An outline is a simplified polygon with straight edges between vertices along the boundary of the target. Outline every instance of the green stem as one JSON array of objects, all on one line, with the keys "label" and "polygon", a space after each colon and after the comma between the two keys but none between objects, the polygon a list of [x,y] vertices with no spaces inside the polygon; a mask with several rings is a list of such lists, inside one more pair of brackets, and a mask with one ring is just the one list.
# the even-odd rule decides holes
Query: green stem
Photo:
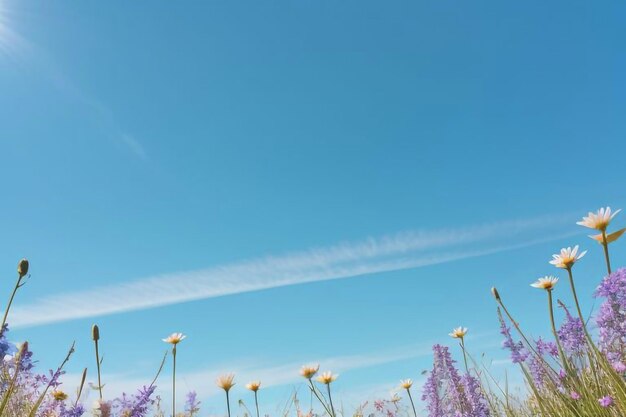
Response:
[{"label": "green stem", "polygon": [[329,401],[332,413],[331,417],[335,417],[335,412],[332,400],[331,394],[330,383],[329,383],[325,385],[327,385],[327,389],[329,398]]},{"label": "green stem", "polygon": [[412,408],[414,415],[414,417],[417,417],[416,409],[412,397],[409,387],[408,389],[407,387],[407,391],[408,395]]},{"label": "green stem", "polygon": [[602,230],[602,237],[603,241],[602,243],[604,251],[605,258],[607,266],[607,270],[609,275],[611,274],[611,268],[609,255],[608,248],[608,244],[607,239],[606,230]]},{"label": "green stem", "polygon": [[594,353],[595,345],[592,338],[588,331],[584,317],[581,310],[576,291],[572,272],[571,267],[567,268],[571,288],[577,311],[582,324],[586,339],[589,344],[590,349],[587,350],[587,353],[589,361],[589,366],[591,369],[595,380],[598,387],[600,386],[599,378],[598,377],[596,367],[594,363]]},{"label": "green stem", "polygon": [[229,392],[230,391],[226,390],[226,395],[227,407],[228,417],[232,416],[231,415],[230,407],[229,396]]},{"label": "green stem", "polygon": [[548,289],[547,291],[548,295],[548,303],[550,319],[552,330],[557,346],[558,350],[563,366],[565,370],[568,375],[570,374],[566,356],[565,355],[560,342],[556,328],[554,317],[553,305],[552,290]]},{"label": "green stem", "polygon": [[[325,402],[321,397],[314,385],[312,379],[308,377],[308,383],[309,381],[311,391],[317,398],[324,408],[326,412],[331,416],[331,412]],[[312,406],[311,409],[312,411]]]},{"label": "green stem", "polygon": [[257,415],[257,417],[260,417],[258,401],[258,392],[256,391],[254,392],[255,398],[255,403]]},{"label": "green stem", "polygon": [[175,343],[172,349],[173,361],[173,372],[172,387],[173,385],[172,394],[172,417],[176,417],[176,346]]},{"label": "green stem", "polygon": [[103,398],[102,390],[101,377],[101,373],[100,358],[99,353],[98,340],[94,340],[95,346],[95,351],[97,367],[99,397],[101,401]]},{"label": "green stem", "polygon": [[470,374],[469,373],[469,371],[467,359],[464,342],[464,338],[462,337],[460,338],[461,342],[460,342],[463,354],[464,362],[466,373]]},{"label": "green stem", "polygon": [[15,286],[10,297],[3,317],[2,324],[0,327],[0,335],[4,331],[4,327],[6,323],[11,306],[17,291],[20,287],[21,281],[23,277],[19,276],[18,278]]}]

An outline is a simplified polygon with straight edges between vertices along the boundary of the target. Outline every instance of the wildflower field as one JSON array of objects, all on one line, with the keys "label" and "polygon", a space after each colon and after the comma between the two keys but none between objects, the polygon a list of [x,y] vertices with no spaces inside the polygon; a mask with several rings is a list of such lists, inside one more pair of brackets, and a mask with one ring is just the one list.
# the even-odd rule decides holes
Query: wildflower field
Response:
[{"label": "wildflower field", "polygon": [[[522,374],[526,387],[522,394],[512,394],[506,381],[495,378],[486,367],[477,361],[465,339],[468,329],[463,326],[453,329],[448,340],[454,340],[454,350],[442,344],[433,345],[433,363],[423,387],[417,387],[411,379],[401,380],[397,389],[406,395],[368,402],[354,410],[342,410],[333,394],[333,383],[339,376],[328,370],[321,370],[319,364],[305,364],[299,371],[314,401],[310,407],[303,407],[296,396],[290,399],[292,405],[284,416],[303,417],[427,416],[432,417],[542,416],[559,417],[626,417],[626,268],[611,269],[610,245],[618,241],[626,229],[608,230],[617,212],[607,207],[588,214],[577,224],[593,231],[594,249],[604,252],[606,275],[601,279],[593,296],[603,300],[594,316],[585,316],[581,309],[575,283],[575,266],[586,254],[578,245],[562,249],[549,263],[563,273],[565,280],[551,275],[539,278],[531,284],[546,301],[546,311],[552,335],[552,339],[534,338],[524,330],[515,311],[507,309],[506,295],[491,287],[503,342],[501,346],[509,352],[514,371]],[[41,374],[34,366],[34,353],[29,350],[28,342],[13,344],[9,330],[11,305],[21,289],[29,282],[29,261],[23,258],[17,266],[17,280],[6,305],[0,332],[0,402],[0,417],[62,417],[97,416],[101,417],[180,416],[202,416],[201,402],[194,392],[188,393],[184,407],[176,408],[176,366],[177,350],[186,343],[184,333],[173,333],[162,340],[169,347],[153,379],[134,393],[108,399],[101,375],[102,353],[99,348],[100,330],[96,324],[92,328],[94,359],[84,370],[79,387],[65,387],[60,382],[64,367],[72,358],[73,345],[56,369]],[[228,416],[259,417],[266,415],[263,410],[262,381],[252,381],[242,384],[253,403],[249,407],[241,402],[237,408],[233,407],[235,390],[239,388],[234,374],[224,374],[214,382],[224,391],[223,414]],[[170,408],[164,409],[154,392],[157,385],[171,389]],[[172,381],[159,378],[162,368],[172,366]],[[556,309],[562,310],[562,323],[555,319]]]}]

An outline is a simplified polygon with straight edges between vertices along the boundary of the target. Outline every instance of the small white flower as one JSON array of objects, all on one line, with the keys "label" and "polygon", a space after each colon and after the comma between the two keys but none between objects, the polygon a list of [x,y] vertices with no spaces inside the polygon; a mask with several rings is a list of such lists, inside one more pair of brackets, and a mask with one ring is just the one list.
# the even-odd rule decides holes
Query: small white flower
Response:
[{"label": "small white flower", "polygon": [[306,365],[302,366],[300,371],[300,375],[307,379],[310,379],[318,372],[319,368],[319,364],[316,364],[312,365]]},{"label": "small white flower", "polygon": [[569,247],[561,249],[559,254],[552,254],[553,259],[548,262],[558,268],[567,269],[572,268],[573,264],[582,258],[588,251],[584,251],[578,254],[579,246],[577,245],[573,247],[574,248]]},{"label": "small white flower", "polygon": [[232,373],[228,374],[227,374],[219,376],[216,381],[217,386],[228,392],[235,384],[234,379],[235,375]]},{"label": "small white flower", "polygon": [[449,333],[449,336],[456,338],[462,339],[467,333],[468,329],[464,327],[458,327],[454,329],[453,329],[451,333]]},{"label": "small white flower", "polygon": [[577,224],[586,227],[602,231],[605,231],[611,221],[622,209],[619,209],[612,213],[610,206],[605,208],[601,208],[595,213],[589,212],[587,216],[583,217],[582,221],[577,222]]},{"label": "small white flower", "polygon": [[533,286],[531,287],[547,290],[552,290],[558,281],[558,278],[551,276],[547,276],[545,277],[540,278],[535,282],[529,285]]},{"label": "small white flower", "polygon": [[260,389],[261,383],[260,381],[253,381],[247,384],[246,383],[246,388],[254,392],[258,391]]},{"label": "small white flower", "polygon": [[413,384],[413,381],[410,379],[400,380],[400,386],[404,389],[410,389]]},{"label": "small white flower", "polygon": [[337,374],[332,374],[332,372],[328,371],[326,371],[321,374],[317,379],[318,382],[328,385],[329,384],[336,380],[338,376]]},{"label": "small white flower", "polygon": [[164,342],[169,343],[173,345],[176,345],[186,338],[186,335],[185,335],[181,333],[172,333],[171,335],[164,339],[162,339]]}]

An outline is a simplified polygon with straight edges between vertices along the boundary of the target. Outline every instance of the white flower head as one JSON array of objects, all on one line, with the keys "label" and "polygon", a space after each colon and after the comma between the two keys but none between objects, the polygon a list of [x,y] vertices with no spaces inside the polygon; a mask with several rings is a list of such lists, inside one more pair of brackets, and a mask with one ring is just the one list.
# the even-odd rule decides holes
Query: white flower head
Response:
[{"label": "white flower head", "polygon": [[169,343],[173,345],[176,345],[186,338],[186,335],[185,335],[181,333],[172,333],[171,335],[164,339],[162,339],[164,342]]},{"label": "white flower head", "polygon": [[404,389],[410,389],[413,384],[413,383],[412,379],[406,379],[400,381],[400,386]]},{"label": "white flower head", "polygon": [[302,366],[300,371],[300,375],[307,379],[311,379],[318,371],[320,366],[319,364],[314,364],[310,365],[306,365]]},{"label": "white flower head", "polygon": [[530,285],[535,288],[547,290],[549,291],[552,290],[558,281],[558,278],[557,278],[553,276],[546,276],[541,278],[540,278],[535,282],[531,284]]},{"label": "white flower head", "polygon": [[468,329],[464,327],[456,327],[458,328],[454,328],[450,334],[449,332],[449,336],[460,339],[464,338],[464,337],[467,333]]},{"label": "white flower head", "polygon": [[218,377],[216,381],[216,385],[220,388],[227,392],[235,385],[234,379],[235,375],[232,373],[228,373],[230,374],[225,374]]},{"label": "white flower head", "polygon": [[572,268],[573,264],[582,258],[588,251],[584,251],[578,254],[579,246],[577,245],[573,247],[562,248],[559,254],[552,254],[553,259],[548,262],[558,268],[567,269]]},{"label": "white flower head", "polygon": [[577,224],[586,227],[602,231],[605,231],[611,221],[621,210],[621,209],[612,212],[610,206],[605,208],[601,208],[595,213],[589,212],[587,216],[583,217],[582,221],[577,222]]},{"label": "white flower head", "polygon": [[317,381],[319,382],[327,385],[333,382],[337,379],[338,375],[331,372],[329,371],[325,371],[327,372],[323,372],[319,377],[318,375]]},{"label": "white flower head", "polygon": [[253,381],[246,384],[246,388],[251,391],[255,392],[259,390],[261,385],[261,382],[259,381]]}]

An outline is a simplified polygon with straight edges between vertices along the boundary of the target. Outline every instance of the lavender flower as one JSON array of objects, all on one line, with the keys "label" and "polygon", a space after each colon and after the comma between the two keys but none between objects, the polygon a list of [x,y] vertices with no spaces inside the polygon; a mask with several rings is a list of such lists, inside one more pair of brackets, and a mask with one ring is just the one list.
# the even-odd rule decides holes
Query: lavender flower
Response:
[{"label": "lavender flower", "polygon": [[601,406],[606,408],[612,405],[613,403],[613,398],[610,396],[607,396],[600,398],[598,401]]},{"label": "lavender flower", "polygon": [[192,391],[187,394],[185,405],[185,409],[184,407],[185,412],[189,414],[189,416],[193,416],[197,413],[198,413],[200,409],[199,408],[200,403],[197,399],[197,395],[195,391]]},{"label": "lavender flower", "polygon": [[521,341],[516,342],[514,341],[510,332],[510,328],[506,324],[499,308],[498,309],[498,316],[500,323],[500,332],[505,338],[502,344],[503,348],[510,350],[511,354],[511,359],[513,363],[523,363],[528,357],[528,352]]},{"label": "lavender flower", "polygon": [[429,417],[488,417],[489,413],[487,405],[478,381],[468,374],[461,377],[454,365],[455,361],[451,357],[447,347],[433,345],[434,359],[433,368],[423,389],[422,399],[426,401]]},{"label": "lavender flower", "polygon": [[565,305],[559,300],[559,306],[566,312],[566,318],[565,320],[557,332],[561,344],[566,352],[570,354],[579,354],[583,352],[586,342],[582,320],[578,317],[573,317]]},{"label": "lavender flower", "polygon": [[597,288],[595,294],[596,297],[602,297],[606,299],[601,306],[597,318],[597,322],[599,329],[599,344],[600,348],[607,356],[611,362],[620,362],[624,359],[623,354],[626,350],[626,268],[621,268],[605,277]]}]

